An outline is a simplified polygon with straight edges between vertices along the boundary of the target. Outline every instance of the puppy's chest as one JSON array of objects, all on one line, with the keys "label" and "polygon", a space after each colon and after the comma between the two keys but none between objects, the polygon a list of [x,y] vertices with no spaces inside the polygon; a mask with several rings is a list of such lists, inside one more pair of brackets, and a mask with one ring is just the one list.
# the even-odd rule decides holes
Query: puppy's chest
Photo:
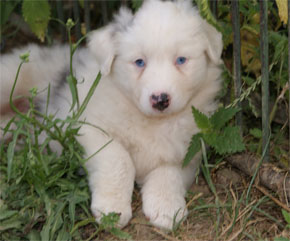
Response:
[{"label": "puppy's chest", "polygon": [[126,147],[132,158],[136,169],[136,180],[141,179],[149,173],[153,169],[165,163],[177,164],[181,164],[186,152],[192,135],[195,131],[193,121],[182,120],[168,121],[164,120],[164,123],[145,125],[140,125],[136,124],[129,127],[122,136],[124,137],[122,142]]}]

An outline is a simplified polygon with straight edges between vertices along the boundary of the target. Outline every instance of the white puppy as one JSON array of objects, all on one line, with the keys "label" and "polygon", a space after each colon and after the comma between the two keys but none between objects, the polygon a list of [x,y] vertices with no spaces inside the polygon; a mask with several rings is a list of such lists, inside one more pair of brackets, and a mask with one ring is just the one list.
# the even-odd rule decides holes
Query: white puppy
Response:
[{"label": "white puppy", "polygon": [[[119,226],[124,227],[132,217],[131,198],[135,180],[141,187],[144,213],[151,223],[162,228],[171,229],[174,221],[179,222],[187,213],[185,198],[186,189],[193,183],[200,156],[196,157],[186,168],[182,168],[182,161],[185,155],[192,135],[198,132],[191,113],[191,105],[208,115],[217,108],[215,98],[221,86],[220,72],[222,45],[221,34],[200,17],[197,10],[192,7],[190,0],[183,0],[172,2],[164,2],[157,0],[147,0],[134,16],[129,10],[123,8],[111,24],[91,34],[88,48],[79,50],[74,59],[74,70],[78,79],[86,81],[78,85],[80,98],[82,101],[100,69],[102,78],[98,87],[82,117],[86,121],[104,129],[110,136],[89,125],[84,125],[81,129],[80,142],[84,147],[88,157],[113,138],[111,143],[86,163],[92,197],[91,209],[98,222],[103,215],[112,212],[120,213]],[[26,48],[30,50],[30,62],[24,65],[20,75],[16,94],[27,92],[32,86],[37,85],[42,89],[50,82],[54,88],[51,109],[52,114],[57,111],[59,116],[64,116],[68,113],[71,94],[65,81],[69,68],[68,48],[59,46],[51,48],[41,48],[31,45]],[[23,48],[1,58],[1,104],[7,102],[10,88],[16,72],[18,55],[24,52]]]}]

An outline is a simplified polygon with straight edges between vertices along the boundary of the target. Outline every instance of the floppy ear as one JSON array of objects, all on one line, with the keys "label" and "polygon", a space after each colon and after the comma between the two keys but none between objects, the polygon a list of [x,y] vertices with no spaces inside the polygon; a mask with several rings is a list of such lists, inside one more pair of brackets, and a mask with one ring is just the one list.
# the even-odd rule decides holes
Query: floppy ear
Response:
[{"label": "floppy ear", "polygon": [[115,21],[107,26],[92,32],[89,37],[88,46],[90,50],[95,56],[100,67],[100,70],[103,76],[109,75],[111,68],[116,52],[115,40],[116,32],[120,32],[125,31],[127,26],[129,25],[132,20],[133,16],[130,10],[126,8],[121,8],[119,12],[115,17]]},{"label": "floppy ear", "polygon": [[202,18],[203,23],[203,27],[207,41],[206,40],[207,44],[206,52],[212,62],[217,65],[222,63],[221,56],[223,48],[222,35],[222,34],[215,29],[215,28],[204,20]]},{"label": "floppy ear", "polygon": [[90,50],[95,56],[98,64],[99,64],[102,75],[105,76],[109,74],[110,72],[112,63],[114,59],[115,54],[115,50],[113,38],[114,32],[114,27],[111,25],[108,26],[94,31],[90,34],[89,39],[88,46]]},{"label": "floppy ear", "polygon": [[192,14],[193,9],[193,5],[192,0],[176,0],[172,1],[176,4],[176,6],[184,11],[188,12],[188,13]]}]

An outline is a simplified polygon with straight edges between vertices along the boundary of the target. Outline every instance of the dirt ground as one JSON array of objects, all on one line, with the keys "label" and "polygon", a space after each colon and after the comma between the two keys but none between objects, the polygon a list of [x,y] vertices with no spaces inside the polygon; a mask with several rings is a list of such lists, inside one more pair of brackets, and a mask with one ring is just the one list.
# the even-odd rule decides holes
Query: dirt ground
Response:
[{"label": "dirt ground", "polygon": [[[282,216],[280,207],[262,193],[255,187],[252,188],[249,201],[246,203],[246,192],[249,186],[250,178],[242,174],[238,170],[233,168],[225,163],[224,163],[211,173],[213,181],[217,191],[219,202],[210,190],[204,178],[200,175],[197,182],[192,186],[187,195],[187,202],[189,214],[186,220],[172,232],[166,232],[150,225],[148,221],[142,212],[142,204],[139,190],[135,189],[133,197],[133,217],[130,222],[123,230],[131,235],[132,240],[217,240],[225,240],[229,241],[240,240],[273,240],[279,237],[290,238],[290,230],[285,229],[286,224]],[[103,232],[93,240],[121,240],[107,232]],[[83,237],[88,238],[95,230],[91,227],[87,227]]]}]

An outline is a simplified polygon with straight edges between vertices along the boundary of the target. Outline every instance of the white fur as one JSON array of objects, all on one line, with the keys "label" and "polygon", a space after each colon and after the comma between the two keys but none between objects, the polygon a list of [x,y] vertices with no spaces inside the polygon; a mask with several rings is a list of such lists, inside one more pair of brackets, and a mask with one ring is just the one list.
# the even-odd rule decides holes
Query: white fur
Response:
[{"label": "white fur", "polygon": [[[104,129],[108,135],[89,125],[83,125],[79,139],[89,157],[112,139],[111,143],[86,163],[89,176],[89,183],[92,194],[92,211],[98,222],[102,215],[112,212],[120,213],[120,227],[126,226],[132,215],[131,202],[134,180],[141,186],[144,213],[154,225],[171,230],[174,221],[179,222],[187,213],[184,197],[187,188],[192,184],[200,158],[199,154],[186,168],[182,168],[182,161],[185,155],[192,135],[198,132],[191,113],[191,105],[208,115],[217,108],[215,98],[220,88],[220,69],[222,45],[221,35],[200,17],[197,10],[191,6],[190,1],[163,2],[158,0],[147,0],[134,17],[129,10],[123,8],[113,23],[92,33],[88,44],[89,48],[80,50],[75,57],[74,67],[78,79],[85,79],[84,83],[79,85],[80,100],[84,98],[92,82],[100,69],[103,76],[97,89],[82,117],[86,121]],[[46,50],[31,45],[27,48],[31,50],[31,60],[22,71],[17,92],[27,91],[28,87],[36,84],[44,87],[47,82],[58,78],[62,69],[68,64],[67,49],[58,47],[52,48],[46,58],[40,57],[46,55]],[[8,99],[7,92],[11,84],[17,64],[15,60],[20,51],[10,55],[1,57],[1,103]],[[56,95],[51,106],[51,111],[60,115],[67,115],[70,96],[69,89],[66,88]],[[170,106],[163,111],[154,110],[149,100],[152,93],[167,92],[170,96]],[[184,65],[175,65],[175,59],[180,56],[188,58]],[[141,57],[147,63],[144,68],[137,67],[134,62]]]}]

